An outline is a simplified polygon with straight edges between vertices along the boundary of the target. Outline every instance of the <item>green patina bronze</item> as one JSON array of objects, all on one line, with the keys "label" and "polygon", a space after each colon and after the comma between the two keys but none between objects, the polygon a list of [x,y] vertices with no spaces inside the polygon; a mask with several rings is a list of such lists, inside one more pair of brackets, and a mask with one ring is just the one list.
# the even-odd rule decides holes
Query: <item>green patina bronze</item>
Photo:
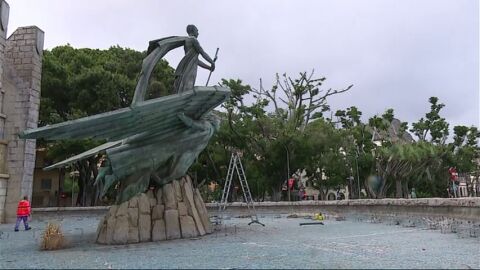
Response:
[{"label": "green patina bronze", "polygon": [[[18,136],[24,139],[34,139],[43,138],[48,140],[69,139],[106,139],[106,143],[51,166],[45,169],[58,168],[105,151],[107,158],[99,171],[96,183],[104,195],[109,190],[116,188],[116,202],[121,203],[146,190],[151,181],[161,185],[183,176],[203,149],[207,146],[210,139],[219,126],[220,121],[211,111],[226,100],[230,94],[230,89],[223,87],[200,87],[194,86],[198,66],[211,70],[215,69],[214,62],[203,50],[197,40],[198,30],[194,25],[187,26],[188,37],[168,37],[150,42],[147,56],[144,60],[132,103],[130,107],[61,123],[23,131]],[[184,45],[185,55],[176,69],[174,88],[176,94],[149,100],[145,100],[148,81],[157,62],[171,50]],[[210,67],[198,59],[199,54],[210,63]]]}]

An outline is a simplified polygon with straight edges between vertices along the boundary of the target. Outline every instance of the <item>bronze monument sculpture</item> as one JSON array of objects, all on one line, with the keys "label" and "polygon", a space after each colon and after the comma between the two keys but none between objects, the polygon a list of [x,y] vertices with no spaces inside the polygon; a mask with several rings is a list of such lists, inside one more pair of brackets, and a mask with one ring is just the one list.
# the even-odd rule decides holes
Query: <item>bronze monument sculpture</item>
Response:
[{"label": "bronze monument sculpture", "polygon": [[[206,87],[194,86],[198,66],[211,70],[215,69],[215,59],[210,58],[201,47],[197,39],[199,30],[193,25],[188,25],[187,29],[188,37],[174,36],[150,41],[149,46],[130,107],[61,123],[23,131],[19,136],[25,139],[33,139],[44,138],[48,140],[89,138],[106,140],[106,143],[51,166],[45,169],[61,167],[76,161],[105,151],[106,159],[95,182],[104,195],[109,191],[116,194],[116,202],[99,226],[97,239],[98,243],[118,244],[196,236],[211,232],[211,225],[198,189],[194,188],[186,172],[203,149],[219,126],[220,121],[211,111],[226,100],[230,94],[230,89],[218,86]],[[183,45],[186,53],[175,71],[174,94],[150,100],[145,100],[149,78],[157,62],[169,51]],[[210,66],[198,59],[199,54],[209,62]],[[147,191],[152,182],[157,189]]]}]

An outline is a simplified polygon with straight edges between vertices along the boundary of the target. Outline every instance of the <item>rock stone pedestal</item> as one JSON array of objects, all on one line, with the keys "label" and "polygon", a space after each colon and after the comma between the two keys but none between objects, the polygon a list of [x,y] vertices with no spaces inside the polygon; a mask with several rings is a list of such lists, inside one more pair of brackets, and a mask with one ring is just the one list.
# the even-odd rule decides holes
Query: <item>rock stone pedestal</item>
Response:
[{"label": "rock stone pedestal", "polygon": [[145,193],[139,194],[128,201],[121,204],[112,206],[109,211],[98,226],[96,243],[103,244],[126,244],[153,241],[159,241],[182,238],[190,238],[204,235],[213,231],[205,205],[198,189],[194,189],[189,175],[167,184],[156,190],[150,190]]}]

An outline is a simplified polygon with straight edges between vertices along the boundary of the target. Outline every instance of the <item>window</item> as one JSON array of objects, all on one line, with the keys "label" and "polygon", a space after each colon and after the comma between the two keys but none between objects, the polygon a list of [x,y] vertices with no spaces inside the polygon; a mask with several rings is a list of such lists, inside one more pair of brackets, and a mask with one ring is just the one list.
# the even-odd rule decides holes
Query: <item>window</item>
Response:
[{"label": "window", "polygon": [[41,189],[44,190],[50,190],[51,188],[52,180],[50,179],[42,179],[41,182]]}]

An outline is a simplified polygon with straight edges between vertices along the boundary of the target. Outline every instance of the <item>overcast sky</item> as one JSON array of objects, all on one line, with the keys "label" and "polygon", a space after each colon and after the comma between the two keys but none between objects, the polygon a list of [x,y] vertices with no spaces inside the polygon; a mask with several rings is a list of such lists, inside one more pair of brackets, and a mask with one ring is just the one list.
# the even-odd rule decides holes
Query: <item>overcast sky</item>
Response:
[{"label": "overcast sky", "polygon": [[[222,78],[239,78],[254,87],[258,87],[259,78],[263,79],[266,87],[271,85],[277,72],[296,76],[298,72],[315,70],[317,75],[327,77],[325,88],[342,88],[354,83],[351,91],[330,99],[329,103],[334,110],[356,105],[367,118],[382,113],[388,108],[394,108],[396,117],[410,123],[419,119],[429,110],[428,98],[436,95],[445,106],[443,116],[453,125],[479,125],[479,0],[332,0],[328,1],[308,0],[234,0],[230,1],[135,0],[8,0],[10,7],[9,35],[19,26],[36,25],[45,31],[45,49],[68,43],[77,48],[107,48],[114,45],[145,51],[150,40],[173,35],[185,35],[186,24],[196,24],[200,32],[199,41],[203,48],[213,57],[216,47],[220,47],[217,67],[210,82],[217,82]],[[182,49],[168,55],[167,60],[175,67],[183,53]],[[208,75],[207,70],[200,70],[196,85],[203,85]]]}]

